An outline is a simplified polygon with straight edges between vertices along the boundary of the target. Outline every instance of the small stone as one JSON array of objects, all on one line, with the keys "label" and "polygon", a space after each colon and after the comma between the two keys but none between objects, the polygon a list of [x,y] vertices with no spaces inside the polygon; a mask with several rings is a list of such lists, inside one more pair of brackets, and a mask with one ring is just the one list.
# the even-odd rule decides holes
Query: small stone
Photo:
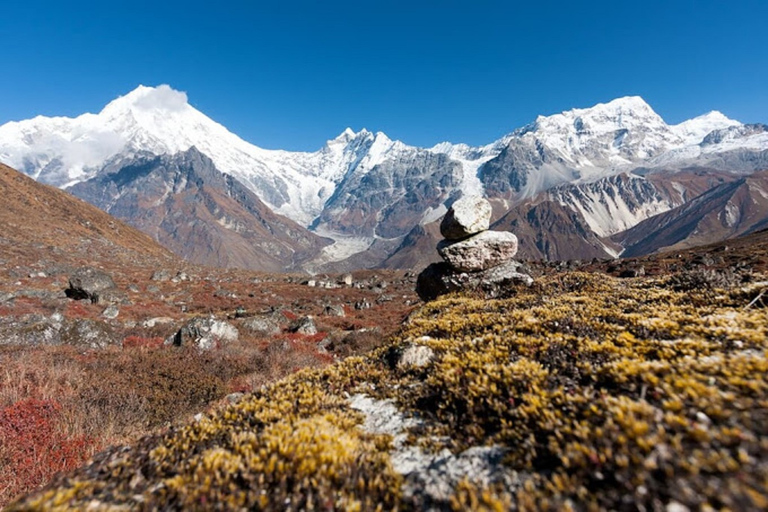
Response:
[{"label": "small stone", "polygon": [[231,404],[234,404],[241,400],[244,395],[244,393],[240,392],[235,392],[230,394],[225,397],[227,401]]},{"label": "small stone", "polygon": [[434,358],[434,351],[429,347],[421,345],[413,345],[404,350],[397,364],[398,369],[418,368],[422,368],[431,362]]},{"label": "small stone", "polygon": [[166,269],[156,270],[152,275],[151,278],[152,281],[166,281],[170,280],[171,276],[169,271]]},{"label": "small stone", "polygon": [[618,277],[621,278],[631,278],[640,277],[645,275],[645,270],[643,266],[638,267],[626,269],[621,272]]},{"label": "small stone", "polygon": [[289,327],[289,330],[296,333],[308,335],[313,335],[318,333],[314,320],[311,316],[306,316],[298,319]]},{"label": "small stone", "polygon": [[169,324],[174,322],[174,319],[170,317],[157,317],[146,320],[141,325],[146,328],[151,328],[157,325]]},{"label": "small stone", "polygon": [[114,319],[118,317],[119,313],[119,308],[114,304],[110,304],[102,313],[102,317],[109,319]]},{"label": "small stone", "polygon": [[371,303],[366,299],[362,299],[362,300],[355,302],[354,306],[355,310],[359,310],[370,309],[371,307]]},{"label": "small stone", "polygon": [[327,316],[346,317],[345,311],[343,306],[339,305],[327,305],[324,309],[323,314]]},{"label": "small stone", "polygon": [[476,272],[489,269],[510,260],[516,255],[518,248],[518,239],[513,233],[504,231],[485,231],[460,241],[453,241],[445,240],[440,242],[437,247],[438,253],[455,270],[466,272]]},{"label": "small stone", "polygon": [[480,196],[465,196],[454,202],[442,220],[440,227],[440,232],[445,239],[452,240],[459,240],[480,232],[487,230],[489,227],[492,214],[492,209],[491,205],[487,200]]},{"label": "small stone", "polygon": [[353,278],[352,274],[347,273],[349,274],[345,274],[342,278],[342,283],[347,286],[352,286],[353,282]]}]

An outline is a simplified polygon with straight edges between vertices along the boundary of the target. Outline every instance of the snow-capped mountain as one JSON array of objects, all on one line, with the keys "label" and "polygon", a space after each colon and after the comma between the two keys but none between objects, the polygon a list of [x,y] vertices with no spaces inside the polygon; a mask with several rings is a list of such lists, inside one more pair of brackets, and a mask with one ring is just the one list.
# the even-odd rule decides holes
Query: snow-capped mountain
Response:
[{"label": "snow-capped mountain", "polygon": [[[438,220],[457,196],[468,193],[485,195],[509,209],[522,204],[534,205],[541,220],[547,217],[543,204],[557,204],[563,211],[555,217],[568,220],[573,212],[593,237],[604,238],[632,227],[647,218],[672,209],[716,185],[712,177],[694,178],[684,170],[695,167],[703,172],[746,174],[768,167],[768,128],[763,125],[744,125],[715,111],[676,125],[668,125],[642,98],[634,96],[538,118],[534,122],[482,147],[445,143],[421,149],[364,129],[356,132],[348,128],[314,152],[267,150],[246,142],[190,105],[185,94],[167,86],[141,87],[109,103],[101,112],[72,118],[37,118],[0,125],[0,160],[43,182],[67,188],[133,162],[138,155],[174,155],[194,148],[211,160],[213,167],[239,181],[275,212],[336,241],[319,255],[311,266],[315,268],[364,252],[372,257],[366,266],[377,266],[415,228]],[[602,242],[589,241],[590,247],[600,251]]]},{"label": "snow-capped mountain", "polygon": [[156,87],[140,86],[130,93],[111,102],[98,114],[84,114],[74,119],[61,117],[48,118],[40,116],[30,120],[8,123],[0,127],[0,161],[18,169],[40,181],[62,187],[70,186],[94,176],[110,159],[131,157],[141,151],[158,155],[182,152],[194,146],[213,161],[218,169],[239,179],[276,212],[307,226],[319,215],[338,184],[353,170],[362,176],[383,160],[394,159],[409,147],[398,141],[392,141],[382,133],[374,134],[364,129],[358,133],[348,129],[316,152],[295,152],[262,149],[243,140],[203,114],[188,103],[186,94],[163,85]]}]

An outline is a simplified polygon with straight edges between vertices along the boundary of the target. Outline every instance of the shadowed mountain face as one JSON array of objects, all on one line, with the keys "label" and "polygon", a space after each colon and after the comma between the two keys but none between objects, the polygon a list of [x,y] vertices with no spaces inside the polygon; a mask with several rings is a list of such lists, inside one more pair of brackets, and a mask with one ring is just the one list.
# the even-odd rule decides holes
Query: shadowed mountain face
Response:
[{"label": "shadowed mountain face", "polygon": [[318,252],[328,241],[308,231],[294,222],[271,211],[250,191],[230,176],[220,173],[209,158],[194,149],[171,156],[141,155],[128,161],[118,160],[110,163],[102,174],[69,188],[70,192],[140,229],[177,254],[195,263],[267,271],[281,271],[295,268]]},{"label": "shadowed mountain face", "polygon": [[633,257],[663,250],[678,250],[698,246],[755,232],[768,227],[768,171],[763,171],[732,181],[724,182],[692,200],[672,210],[650,218],[630,229],[612,237],[614,241],[621,244],[625,249],[621,256]]}]

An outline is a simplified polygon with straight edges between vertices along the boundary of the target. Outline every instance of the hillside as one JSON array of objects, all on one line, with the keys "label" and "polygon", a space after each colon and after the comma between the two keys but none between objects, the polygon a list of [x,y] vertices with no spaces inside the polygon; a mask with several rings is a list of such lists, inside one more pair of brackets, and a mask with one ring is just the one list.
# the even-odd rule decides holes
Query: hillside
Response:
[{"label": "hillside", "polygon": [[169,253],[146,235],[69,194],[37,182],[9,168],[0,165],[0,192],[5,203],[0,210],[0,471],[0,506],[47,483],[55,473],[80,467],[93,453],[190,421],[192,417],[239,393],[251,391],[305,367],[320,367],[378,346],[396,329],[418,299],[413,291],[415,276],[393,271],[356,271],[346,275],[280,275],[193,265]]},{"label": "hillside", "polygon": [[17,255],[24,258],[33,258],[32,252],[38,252],[46,257],[55,258],[58,263],[97,261],[107,266],[152,264],[159,265],[175,259],[170,252],[162,247],[145,234],[119,221],[97,208],[53,187],[42,184],[0,163],[0,193],[3,198],[3,206],[0,210],[0,223],[3,227],[0,237],[0,253],[4,256]]},{"label": "hillside", "polygon": [[768,505],[767,477],[768,327],[765,263],[768,235],[762,232],[737,241],[737,250],[720,245],[693,252],[652,257],[660,274],[621,280],[600,272],[544,271],[532,287],[510,287],[500,299],[486,300],[468,295],[452,296],[429,303],[410,316],[388,344],[364,357],[352,358],[325,369],[300,372],[191,423],[127,447],[115,447],[95,457],[93,462],[12,505],[9,510],[211,509],[303,510],[307,509],[608,510],[765,509]]}]

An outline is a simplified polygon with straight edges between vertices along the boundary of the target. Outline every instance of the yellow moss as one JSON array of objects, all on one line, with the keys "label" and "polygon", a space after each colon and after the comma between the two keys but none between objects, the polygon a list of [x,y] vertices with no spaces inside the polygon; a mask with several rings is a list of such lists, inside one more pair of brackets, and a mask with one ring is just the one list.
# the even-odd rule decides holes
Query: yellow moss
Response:
[{"label": "yellow moss", "polygon": [[[506,448],[505,466],[522,477],[519,488],[482,487],[468,480],[459,485],[447,505],[460,510],[593,510],[626,508],[625,496],[640,508],[655,509],[673,497],[693,509],[760,508],[768,501],[768,456],[768,310],[756,307],[743,310],[754,290],[722,290],[715,294],[670,289],[671,279],[616,280],[605,276],[575,273],[541,279],[533,288],[517,288],[510,298],[489,301],[453,296],[426,305],[406,323],[390,344],[363,358],[352,358],[329,369],[301,372],[199,422],[172,432],[125,457],[113,482],[88,481],[88,472],[66,481],[59,489],[44,491],[15,506],[20,510],[49,508],[60,502],[75,509],[98,498],[116,505],[133,504],[138,491],[145,506],[203,509],[214,502],[224,509],[257,508],[407,509],[414,504],[400,502],[401,477],[393,472],[389,461],[390,438],[366,434],[359,428],[364,418],[348,407],[346,397],[357,392],[395,401],[401,409],[415,413],[424,423],[409,439],[430,449],[450,448],[454,453],[479,444]],[[403,348],[414,343],[431,347],[436,357],[423,369],[400,370],[395,362]],[[148,481],[137,489],[130,488],[130,476],[141,469]]]}]

